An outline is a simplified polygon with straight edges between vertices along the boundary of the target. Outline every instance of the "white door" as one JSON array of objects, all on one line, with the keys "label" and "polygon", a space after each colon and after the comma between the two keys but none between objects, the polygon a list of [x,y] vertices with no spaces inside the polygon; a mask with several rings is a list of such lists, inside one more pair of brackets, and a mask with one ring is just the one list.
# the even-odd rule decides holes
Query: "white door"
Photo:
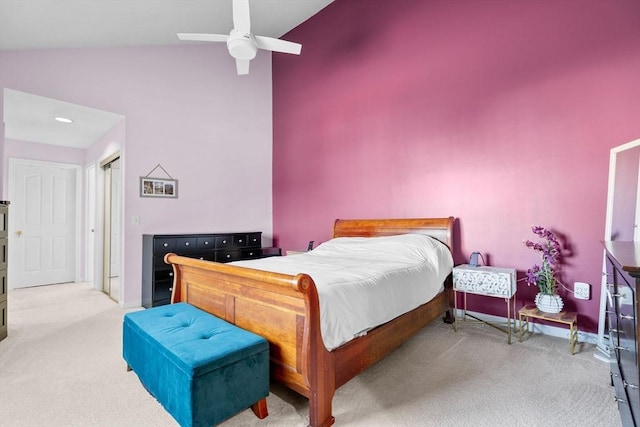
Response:
[{"label": "white door", "polygon": [[14,161],[11,175],[12,203],[11,232],[13,232],[10,257],[11,267],[9,271],[11,278],[9,282],[12,288],[17,288],[74,281],[75,274],[76,216],[76,177],[77,167],[40,162]]}]

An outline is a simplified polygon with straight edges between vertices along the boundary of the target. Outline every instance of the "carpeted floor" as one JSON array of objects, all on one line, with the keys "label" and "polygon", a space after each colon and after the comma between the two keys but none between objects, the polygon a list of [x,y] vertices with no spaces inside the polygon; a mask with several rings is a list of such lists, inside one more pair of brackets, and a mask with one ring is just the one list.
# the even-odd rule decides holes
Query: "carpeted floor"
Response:
[{"label": "carpeted floor", "polygon": [[[437,320],[383,360],[339,389],[333,401],[334,415],[338,426],[546,426],[620,427],[620,419],[610,386],[608,365],[593,357],[595,349],[591,344],[580,344],[576,356],[569,355],[567,340],[539,335],[508,345],[504,334],[481,325],[464,325],[456,334],[451,327]],[[175,422],[140,384],[134,372],[127,372],[121,356],[121,333],[124,311],[102,293],[82,284],[66,284],[9,291],[9,337],[0,342],[0,423],[1,427],[61,426],[176,426]],[[223,426],[306,426],[308,406],[306,399],[273,383],[268,401],[269,416],[261,421],[247,410],[226,421]]]}]

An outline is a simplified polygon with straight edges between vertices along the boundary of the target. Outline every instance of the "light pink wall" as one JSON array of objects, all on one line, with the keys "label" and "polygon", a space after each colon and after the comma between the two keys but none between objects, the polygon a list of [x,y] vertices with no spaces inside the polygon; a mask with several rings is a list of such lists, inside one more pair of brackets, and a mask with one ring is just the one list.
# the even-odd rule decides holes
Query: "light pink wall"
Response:
[{"label": "light pink wall", "polygon": [[[329,239],[334,218],[416,217],[456,216],[460,235],[455,252],[455,262],[465,262],[472,251],[480,251],[491,265],[516,267],[521,274],[539,259],[521,243],[532,236],[530,226],[539,223],[564,235],[571,250],[564,282],[585,281],[593,285],[593,299],[581,302],[565,291],[566,309],[580,311],[580,330],[596,331],[603,248],[609,149],[640,137],[640,3],[636,1],[488,1],[338,0],[285,36],[304,45],[301,57],[274,56],[274,233],[283,250],[305,248],[307,241]],[[470,309],[506,316],[503,300],[470,296]],[[517,304],[533,300],[536,290],[520,283]]]},{"label": "light pink wall", "polygon": [[[48,144],[44,144],[17,140],[6,138],[5,141],[3,159],[2,163],[3,169],[7,166],[9,158],[15,158],[64,163],[76,165],[84,165],[85,154],[85,150],[81,149],[66,147],[55,146]],[[5,194],[8,194],[8,189],[5,189]]]},{"label": "light pink wall", "polygon": [[[126,139],[124,148],[124,247],[123,304],[132,305],[140,302],[142,233],[156,233],[238,231],[262,231],[267,241],[271,240],[272,220],[271,181],[272,134],[271,55],[262,52],[253,60],[249,76],[237,76],[234,63],[223,45],[185,45],[173,47],[159,47],[7,51],[0,54],[0,87],[23,91],[126,115]],[[146,174],[159,163],[179,182],[179,199],[151,199],[139,197],[139,177]],[[132,225],[131,216],[140,216],[140,226]]]}]

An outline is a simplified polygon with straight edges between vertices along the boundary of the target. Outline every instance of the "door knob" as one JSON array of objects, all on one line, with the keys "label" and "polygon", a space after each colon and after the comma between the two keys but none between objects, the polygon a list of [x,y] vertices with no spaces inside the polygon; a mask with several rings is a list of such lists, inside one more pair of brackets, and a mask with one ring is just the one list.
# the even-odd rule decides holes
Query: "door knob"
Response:
[{"label": "door knob", "polygon": [[16,235],[19,237],[24,233],[20,230],[18,230],[17,232],[16,230]]}]

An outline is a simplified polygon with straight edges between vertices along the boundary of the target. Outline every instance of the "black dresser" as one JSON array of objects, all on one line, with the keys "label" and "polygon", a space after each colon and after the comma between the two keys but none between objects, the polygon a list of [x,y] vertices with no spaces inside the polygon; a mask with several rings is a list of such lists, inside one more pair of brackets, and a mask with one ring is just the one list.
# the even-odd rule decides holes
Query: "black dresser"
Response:
[{"label": "black dresser", "polygon": [[611,358],[611,377],[615,392],[614,398],[618,405],[623,426],[637,426],[640,421],[640,379],[638,365],[638,336],[639,332],[637,310],[638,305],[637,290],[640,279],[640,243],[617,241],[605,242],[607,253],[607,269],[608,303],[607,314],[611,349],[613,350]]},{"label": "black dresser", "polygon": [[280,250],[276,248],[262,248],[261,241],[261,232],[247,232],[243,233],[203,234],[147,235],[143,235],[142,301],[142,306],[146,308],[167,304],[170,302],[173,283],[173,267],[164,262],[164,256],[168,253],[174,253],[184,256],[218,262],[227,262],[259,258],[267,256],[280,255]]}]

